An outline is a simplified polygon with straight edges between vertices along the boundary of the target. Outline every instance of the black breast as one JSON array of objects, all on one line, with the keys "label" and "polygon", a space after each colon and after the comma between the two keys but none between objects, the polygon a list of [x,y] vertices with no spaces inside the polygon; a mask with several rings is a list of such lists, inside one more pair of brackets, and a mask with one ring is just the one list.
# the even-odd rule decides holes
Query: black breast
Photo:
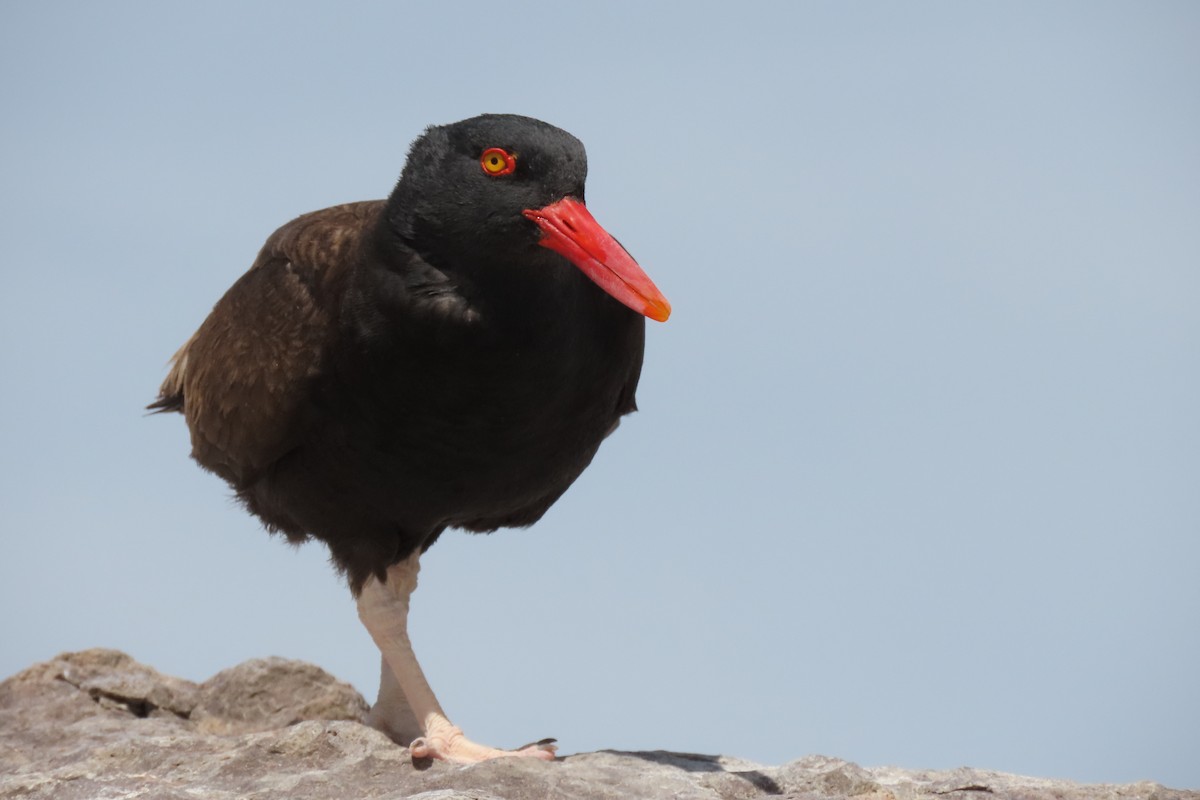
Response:
[{"label": "black breast", "polygon": [[607,296],[578,272],[561,270],[557,282],[503,292],[489,286],[467,314],[455,309],[450,318],[414,313],[410,305],[392,316],[375,300],[353,303],[355,297],[385,298],[394,273],[367,265],[359,271],[343,305],[338,340],[330,349],[322,374],[309,388],[312,422],[303,439],[252,483],[237,490],[249,508],[269,525],[298,540],[313,536],[325,541],[354,586],[414,551],[428,547],[447,526],[480,532],[535,523],[584,470],[622,414],[631,412],[643,355],[644,319]]}]

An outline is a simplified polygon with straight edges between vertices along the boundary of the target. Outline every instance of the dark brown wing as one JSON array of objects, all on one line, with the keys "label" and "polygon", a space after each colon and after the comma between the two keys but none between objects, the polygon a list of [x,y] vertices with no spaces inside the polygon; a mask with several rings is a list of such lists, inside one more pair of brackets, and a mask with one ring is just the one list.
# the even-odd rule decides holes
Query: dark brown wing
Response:
[{"label": "dark brown wing", "polygon": [[377,223],[384,202],[372,201],[337,206],[301,216],[280,228],[268,239],[250,270],[227,291],[195,334],[178,350],[152,410],[183,412],[190,428],[194,459],[240,488],[255,480],[262,470],[294,447],[309,422],[310,384],[319,373],[337,330],[337,307],[365,234]]}]

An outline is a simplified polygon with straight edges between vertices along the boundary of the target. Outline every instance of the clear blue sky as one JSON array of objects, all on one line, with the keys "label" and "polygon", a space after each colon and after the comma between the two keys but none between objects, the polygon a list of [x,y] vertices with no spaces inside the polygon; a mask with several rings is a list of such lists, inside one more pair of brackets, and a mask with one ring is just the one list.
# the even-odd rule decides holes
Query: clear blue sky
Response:
[{"label": "clear blue sky", "polygon": [[480,537],[447,534],[427,556],[413,615],[415,647],[448,711],[475,738],[502,746],[557,735],[565,752],[609,748],[722,752],[776,764],[816,751],[871,765],[978,767],[1094,781],[1148,780],[1200,788],[1200,31],[1197,3],[410,3],[27,3],[0,5],[0,376],[0,675],[71,649],[106,645],[196,681],[252,656],[281,655],[314,661],[374,697],[379,657],[319,546],[290,550],[232,504],[225,486],[190,463],[182,419],[142,417],[172,355],[277,225],[306,210],[387,194],[421,128],[491,110],[535,115],[576,133],[590,149],[589,207],[649,271],[676,307],[671,322],[650,328],[640,405],[569,494],[534,529]]}]

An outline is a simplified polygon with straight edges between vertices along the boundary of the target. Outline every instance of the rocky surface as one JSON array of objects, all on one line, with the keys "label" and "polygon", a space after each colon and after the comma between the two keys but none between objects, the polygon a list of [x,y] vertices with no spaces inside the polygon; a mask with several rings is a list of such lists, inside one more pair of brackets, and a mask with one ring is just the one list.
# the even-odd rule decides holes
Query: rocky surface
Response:
[{"label": "rocky surface", "polygon": [[120,652],[100,649],[62,655],[0,682],[0,798],[152,798],[156,800],[230,800],[348,798],[471,800],[674,798],[681,800],[748,800],[759,798],[890,800],[969,798],[976,800],[1200,800],[1200,792],[1170,790],[1153,783],[1092,786],[966,769],[940,773],[864,767],[814,755],[775,768],[727,757],[661,752],[600,752],[574,755],[549,763],[524,759],[500,760],[467,767],[411,761],[406,750],[359,722],[368,707],[357,691],[310,664],[273,658],[251,661],[222,672],[200,685],[161,674]]}]

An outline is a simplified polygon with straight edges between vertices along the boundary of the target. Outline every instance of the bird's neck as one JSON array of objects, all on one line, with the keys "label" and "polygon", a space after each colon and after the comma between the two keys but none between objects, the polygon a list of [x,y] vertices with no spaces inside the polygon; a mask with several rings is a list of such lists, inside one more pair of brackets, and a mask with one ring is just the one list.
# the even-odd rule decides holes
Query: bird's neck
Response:
[{"label": "bird's neck", "polygon": [[455,347],[469,347],[472,341],[480,346],[527,350],[559,349],[581,336],[594,335],[609,299],[569,262],[541,247],[519,258],[501,257],[486,250],[447,254],[442,242],[405,238],[393,227],[384,224],[366,245],[347,300],[343,322],[370,340],[395,337],[444,340]]}]

